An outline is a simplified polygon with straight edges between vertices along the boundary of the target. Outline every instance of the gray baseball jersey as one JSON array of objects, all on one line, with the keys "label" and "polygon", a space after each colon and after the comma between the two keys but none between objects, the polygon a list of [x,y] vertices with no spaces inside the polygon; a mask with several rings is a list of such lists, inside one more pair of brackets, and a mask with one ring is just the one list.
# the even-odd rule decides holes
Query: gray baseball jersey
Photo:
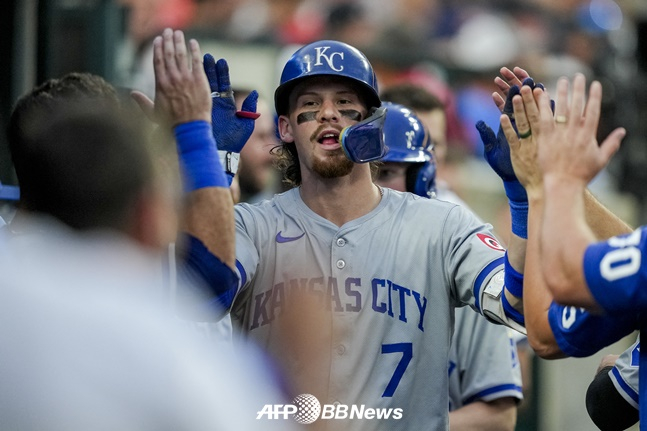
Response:
[{"label": "gray baseball jersey", "polygon": [[458,308],[455,314],[455,328],[449,358],[449,387],[450,411],[476,401],[483,401],[487,402],[506,397],[511,397],[519,400],[523,399],[521,371],[517,355],[516,344],[510,335],[507,327],[491,324],[482,316],[467,308]]},{"label": "gray baseball jersey", "polygon": [[[493,236],[488,225],[482,224],[468,211],[454,204],[385,189],[383,199],[373,211],[340,227],[316,214],[306,206],[296,188],[256,205],[240,204],[236,206],[237,263],[242,285],[231,311],[235,327],[279,358],[284,353],[277,339],[281,314],[300,304],[289,300],[292,291],[307,292],[320,299],[330,315],[331,337],[318,358],[326,373],[325,383],[309,391],[324,405],[362,406],[384,412],[400,409],[401,415],[348,421],[342,427],[352,430],[380,430],[407,429],[444,430],[448,428],[448,358],[454,318],[454,306],[469,305],[478,310],[486,306],[493,285],[501,286],[504,251]],[[296,376],[309,368],[297,357],[290,357],[288,374]],[[336,420],[320,420],[330,429],[341,428]]]},{"label": "gray baseball jersey", "polygon": [[616,361],[614,368],[609,371],[609,376],[611,380],[621,396],[631,405],[638,410],[639,406],[639,367],[640,345],[640,336],[638,336],[636,342],[628,349],[623,352]]},{"label": "gray baseball jersey", "polygon": [[[517,343],[528,341],[525,335],[487,322],[477,314],[463,308],[456,310],[455,330],[450,351],[449,374],[449,382],[450,412],[474,401],[490,401],[507,396],[523,400],[521,372],[517,356]],[[437,183],[437,198],[469,208],[466,203],[451,190],[445,182],[440,179]]]}]

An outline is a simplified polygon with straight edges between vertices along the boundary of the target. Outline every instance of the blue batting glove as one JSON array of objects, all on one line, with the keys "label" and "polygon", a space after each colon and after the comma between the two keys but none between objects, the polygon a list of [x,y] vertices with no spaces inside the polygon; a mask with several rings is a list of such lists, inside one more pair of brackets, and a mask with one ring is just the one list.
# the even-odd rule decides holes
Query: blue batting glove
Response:
[{"label": "blue batting glove", "polygon": [[[510,156],[510,149],[501,125],[496,136],[492,130],[484,121],[477,121],[476,126],[478,132],[484,145],[484,155],[486,160],[491,167],[503,181],[507,196],[509,200],[519,203],[527,203],[527,196],[525,190],[518,180],[513,168]],[[519,87],[515,85],[510,88],[504,108],[503,113],[510,116],[512,115],[512,98],[516,95],[520,93]],[[516,131],[516,125],[512,116],[511,121]]]},{"label": "blue batting glove", "polygon": [[[503,181],[505,192],[509,202],[512,226],[512,232],[522,238],[527,238],[528,197],[525,190],[517,178],[512,165],[509,144],[500,125],[496,136],[493,131],[484,121],[477,121],[476,127],[484,146],[484,156],[489,165]],[[509,116],[516,132],[516,124],[514,120],[512,98],[520,92],[519,86],[514,85],[509,89],[502,113]],[[522,84],[534,87],[534,81],[528,77]]]},{"label": "blue batting glove", "polygon": [[205,54],[203,58],[203,66],[209,82],[213,100],[212,113],[212,129],[222,163],[231,183],[237,170],[239,154],[252,133],[254,128],[254,121],[261,115],[256,112],[258,95],[255,90],[250,93],[243,102],[241,111],[237,111],[229,76],[229,69],[226,60],[221,59],[216,62],[211,54]]}]

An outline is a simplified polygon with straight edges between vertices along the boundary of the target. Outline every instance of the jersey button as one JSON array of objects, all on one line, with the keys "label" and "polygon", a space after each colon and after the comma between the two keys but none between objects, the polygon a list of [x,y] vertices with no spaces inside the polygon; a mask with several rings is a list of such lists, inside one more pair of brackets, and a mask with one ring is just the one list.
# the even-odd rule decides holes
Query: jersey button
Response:
[{"label": "jersey button", "polygon": [[346,266],[346,265],[345,261],[340,259],[336,263],[337,268],[342,269]]},{"label": "jersey button", "polygon": [[338,238],[336,242],[336,243],[339,247],[343,247],[346,243],[346,241],[342,238]]},{"label": "jersey button", "polygon": [[337,352],[340,356],[344,354],[346,350],[344,345],[338,345],[336,349]]}]

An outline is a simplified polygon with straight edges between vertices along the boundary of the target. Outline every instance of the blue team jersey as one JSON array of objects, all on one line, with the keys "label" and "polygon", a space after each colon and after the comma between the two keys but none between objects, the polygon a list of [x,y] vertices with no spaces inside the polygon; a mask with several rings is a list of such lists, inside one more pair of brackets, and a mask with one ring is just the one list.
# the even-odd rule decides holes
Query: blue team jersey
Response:
[{"label": "blue team jersey", "polygon": [[[642,257],[647,249],[647,228],[642,227],[630,234],[614,237],[604,242],[593,244],[586,250],[584,258],[584,273],[588,287],[596,301],[602,309],[615,319],[634,319],[636,323],[635,329],[647,329],[647,321],[642,315],[643,310],[647,311],[647,260],[643,261]],[[647,411],[647,385],[639,384],[639,401],[641,416]],[[640,352],[639,361],[639,380],[647,383],[647,355]],[[647,430],[647,420],[641,422],[640,430]],[[618,339],[622,337],[622,332],[618,332]]]},{"label": "blue team jersey", "polygon": [[593,314],[581,308],[552,303],[548,312],[548,319],[556,341],[562,352],[571,357],[587,357],[596,353],[601,349],[632,333],[637,327],[637,321],[632,315],[616,316]]},{"label": "blue team jersey", "polygon": [[647,310],[647,260],[643,262],[642,255],[647,249],[647,231],[644,227],[630,234],[611,238],[607,241],[594,244],[587,248],[584,258],[584,272],[587,284],[597,303],[608,313],[614,315],[628,314],[639,315],[642,310]]}]

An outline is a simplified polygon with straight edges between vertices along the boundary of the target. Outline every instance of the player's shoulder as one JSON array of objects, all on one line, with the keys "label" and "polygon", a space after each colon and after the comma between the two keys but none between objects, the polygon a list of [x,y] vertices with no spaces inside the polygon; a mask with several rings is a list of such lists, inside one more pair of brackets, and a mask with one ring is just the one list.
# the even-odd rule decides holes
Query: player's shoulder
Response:
[{"label": "player's shoulder", "polygon": [[396,205],[407,206],[420,209],[424,211],[427,210],[431,210],[448,212],[459,205],[448,201],[437,199],[431,199],[419,196],[415,194],[407,192],[402,192],[387,188],[383,188],[385,198],[390,202]]},{"label": "player's shoulder", "polygon": [[431,222],[437,226],[453,226],[453,228],[460,228],[482,223],[474,213],[468,208],[454,202],[447,201],[440,199],[432,199],[424,198],[408,192],[401,192],[385,188],[384,196],[388,199],[389,204],[394,208],[394,211],[407,219],[424,220]]},{"label": "player's shoulder", "polygon": [[305,229],[309,218],[303,215],[310,211],[301,199],[297,188],[275,195],[270,199],[261,201],[256,203],[239,203],[234,206],[237,229],[246,231],[250,235],[259,235],[262,237],[275,234],[278,230],[284,229],[291,225],[298,225]]},{"label": "player's shoulder", "polygon": [[267,214],[273,211],[288,211],[290,207],[294,207],[298,196],[298,189],[290,189],[290,190],[277,194],[276,194],[271,198],[252,203],[243,202],[239,203],[234,206],[235,212],[240,215],[251,214]]}]

